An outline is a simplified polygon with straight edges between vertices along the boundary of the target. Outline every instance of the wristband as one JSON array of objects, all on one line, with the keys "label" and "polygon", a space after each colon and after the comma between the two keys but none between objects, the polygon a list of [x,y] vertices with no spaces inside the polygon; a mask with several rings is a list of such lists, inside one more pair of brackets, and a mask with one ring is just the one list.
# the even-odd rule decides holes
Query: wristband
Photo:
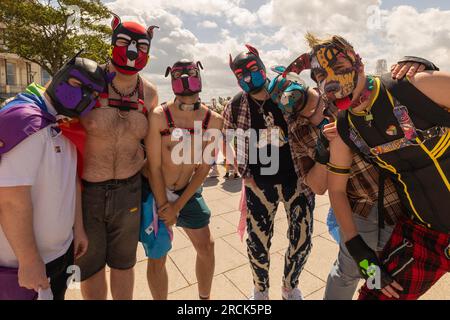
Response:
[{"label": "wristband", "polygon": [[378,283],[374,289],[382,289],[391,284],[394,280],[381,263],[376,254],[364,241],[360,235],[357,236],[346,242],[345,245],[348,251],[356,263],[359,270],[360,274],[363,278],[367,280],[372,279],[378,279]]},{"label": "wristband", "polygon": [[404,57],[397,62],[400,63],[418,63],[424,65],[426,71],[439,71],[439,68],[430,61],[419,57],[411,56],[406,56]]},{"label": "wristband", "polygon": [[350,175],[351,173],[351,167],[342,167],[334,165],[330,163],[327,163],[327,170],[331,173],[339,175]]}]

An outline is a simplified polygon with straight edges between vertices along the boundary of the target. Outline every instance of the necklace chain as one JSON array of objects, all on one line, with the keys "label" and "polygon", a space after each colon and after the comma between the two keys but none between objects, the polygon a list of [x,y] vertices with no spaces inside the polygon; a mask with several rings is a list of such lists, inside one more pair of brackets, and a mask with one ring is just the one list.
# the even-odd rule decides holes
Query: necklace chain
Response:
[{"label": "necklace chain", "polygon": [[[131,93],[127,94],[124,94],[117,89],[114,84],[114,80],[112,80],[110,84],[113,91],[117,94],[122,98],[130,98],[134,96],[138,91],[141,83],[141,79],[140,76],[138,76],[135,88],[134,89]],[[109,73],[109,61],[108,60],[106,67],[106,69]]]},{"label": "necklace chain", "polygon": [[264,106],[268,99],[265,100],[261,103],[260,103],[254,98],[250,96],[251,99],[258,105],[259,109],[260,110],[258,110],[260,114],[264,114],[265,113],[264,110]]},{"label": "necklace chain", "polygon": [[[375,82],[373,78],[369,77],[368,78],[366,82],[366,86],[364,92],[360,95],[359,100],[359,104],[361,104],[367,101],[371,95],[373,90],[374,90]],[[364,113],[364,118],[370,128],[372,126],[373,116],[373,115],[370,109],[368,110],[363,110],[362,113]],[[353,106],[351,106],[349,110],[353,112]]]}]

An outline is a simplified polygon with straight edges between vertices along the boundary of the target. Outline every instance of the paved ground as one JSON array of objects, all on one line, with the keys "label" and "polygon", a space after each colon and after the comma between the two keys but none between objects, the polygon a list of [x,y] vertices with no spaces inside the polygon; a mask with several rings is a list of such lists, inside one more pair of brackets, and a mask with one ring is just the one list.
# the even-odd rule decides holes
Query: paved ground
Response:
[{"label": "paved ground", "polygon": [[[216,267],[212,293],[212,298],[222,300],[236,300],[247,299],[252,290],[252,277],[246,254],[245,241],[241,242],[236,232],[239,215],[237,210],[240,197],[241,180],[235,180],[225,181],[221,179],[207,179],[204,194],[205,198],[212,212],[211,229],[215,240],[216,258]],[[300,287],[307,300],[322,300],[327,276],[331,266],[337,255],[338,247],[327,231],[326,220],[329,204],[328,197],[316,197],[316,209],[314,213],[314,222],[313,249],[305,268],[300,279]],[[195,271],[195,252],[187,237],[181,229],[175,229],[173,248],[169,255],[167,264],[169,275],[169,299],[180,300],[187,300],[198,299]],[[275,230],[271,252],[271,267],[270,274],[271,284],[270,295],[271,299],[281,299],[281,282],[283,270],[284,253],[288,245],[286,236],[287,224],[284,208],[280,204],[275,225]],[[143,250],[139,245],[138,254],[138,263],[136,267],[135,299],[144,300],[152,298],[147,285],[146,274],[146,260]],[[450,300],[450,273],[435,285],[422,299]],[[82,299],[79,290],[70,290],[66,296],[70,299]]]}]

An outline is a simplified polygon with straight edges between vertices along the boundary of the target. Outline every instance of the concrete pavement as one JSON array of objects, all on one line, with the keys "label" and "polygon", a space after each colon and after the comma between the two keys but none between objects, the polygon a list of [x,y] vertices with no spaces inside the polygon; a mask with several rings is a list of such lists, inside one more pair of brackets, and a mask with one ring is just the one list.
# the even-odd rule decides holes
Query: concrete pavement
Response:
[{"label": "concrete pavement", "polygon": [[[212,212],[211,227],[212,234],[215,240],[216,266],[211,299],[224,300],[240,300],[249,298],[253,288],[252,276],[247,258],[245,240],[241,241],[236,231],[239,219],[238,207],[240,196],[241,180],[226,180],[209,178],[206,182],[204,192],[205,199]],[[300,287],[306,300],[322,300],[328,273],[337,255],[338,247],[327,231],[326,220],[329,207],[329,201],[327,196],[317,196],[316,201],[316,207],[314,215],[313,249],[300,279]],[[180,300],[198,300],[197,283],[195,275],[195,251],[183,230],[176,228],[174,232],[174,239],[173,248],[168,257],[167,265],[169,276],[169,299]],[[284,253],[288,246],[287,234],[287,220],[282,203],[277,213],[271,251],[271,265],[270,276],[271,282],[270,299],[281,299],[281,283],[284,261]],[[147,283],[146,272],[147,261],[141,245],[138,246],[138,262],[136,266],[136,280],[134,294],[135,299],[143,300],[152,299]],[[450,275],[446,274],[422,299],[450,300]],[[68,290],[67,299],[81,299],[81,294],[79,290]]]}]

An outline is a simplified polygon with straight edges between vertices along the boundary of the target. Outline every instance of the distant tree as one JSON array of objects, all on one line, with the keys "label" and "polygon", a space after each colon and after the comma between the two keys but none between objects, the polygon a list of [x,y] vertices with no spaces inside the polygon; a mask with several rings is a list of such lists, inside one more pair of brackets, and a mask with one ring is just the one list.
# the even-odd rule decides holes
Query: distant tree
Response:
[{"label": "distant tree", "polygon": [[2,38],[5,44],[3,48],[0,47],[0,52],[14,53],[30,61],[37,63],[51,75],[54,75],[68,58],[73,56],[82,49],[86,49],[82,56],[104,63],[107,59],[110,46],[109,40],[111,33],[110,27],[102,22],[110,16],[110,12],[104,4],[99,0],[0,0],[0,28],[3,28]]}]

